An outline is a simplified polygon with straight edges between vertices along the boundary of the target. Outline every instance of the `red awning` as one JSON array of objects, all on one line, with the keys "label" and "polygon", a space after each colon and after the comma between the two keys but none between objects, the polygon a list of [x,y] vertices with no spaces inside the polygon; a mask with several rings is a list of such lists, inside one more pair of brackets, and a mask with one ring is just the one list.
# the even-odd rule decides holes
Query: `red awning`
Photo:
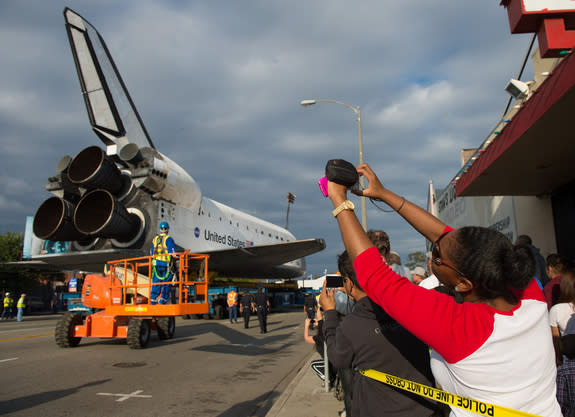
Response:
[{"label": "red awning", "polygon": [[572,50],[553,71],[527,101],[522,106],[500,133],[459,179],[456,184],[457,196],[530,195],[541,195],[550,193],[575,180],[575,54]]}]

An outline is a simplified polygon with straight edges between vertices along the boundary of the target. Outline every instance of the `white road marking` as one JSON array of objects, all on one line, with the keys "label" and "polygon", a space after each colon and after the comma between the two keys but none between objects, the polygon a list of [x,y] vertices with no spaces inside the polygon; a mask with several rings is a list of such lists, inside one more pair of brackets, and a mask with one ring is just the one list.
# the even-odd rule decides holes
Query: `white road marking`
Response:
[{"label": "white road marking", "polygon": [[1,359],[0,362],[5,362],[20,359],[18,358],[10,358],[6,359]]},{"label": "white road marking", "polygon": [[116,400],[116,402],[121,402],[126,400],[130,398],[152,398],[152,396],[150,395],[138,395],[144,390],[137,390],[130,394],[123,394],[103,393],[97,393],[97,395],[108,396],[114,396],[121,397]]},{"label": "white road marking", "polygon": [[2,329],[0,332],[0,334],[8,333],[12,332],[16,332],[42,330],[51,330],[45,327],[37,328],[33,328],[19,327],[21,328],[11,329]]}]

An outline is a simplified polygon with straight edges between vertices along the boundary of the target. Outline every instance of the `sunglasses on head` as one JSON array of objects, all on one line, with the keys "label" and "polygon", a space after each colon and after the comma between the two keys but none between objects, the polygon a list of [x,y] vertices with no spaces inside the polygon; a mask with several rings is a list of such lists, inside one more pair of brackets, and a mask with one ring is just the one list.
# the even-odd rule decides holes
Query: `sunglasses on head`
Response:
[{"label": "sunglasses on head", "polygon": [[441,235],[432,245],[431,249],[432,257],[432,261],[435,265],[439,266],[443,265],[454,271],[461,276],[465,277],[465,275],[458,270],[441,259],[439,243],[450,231]]}]

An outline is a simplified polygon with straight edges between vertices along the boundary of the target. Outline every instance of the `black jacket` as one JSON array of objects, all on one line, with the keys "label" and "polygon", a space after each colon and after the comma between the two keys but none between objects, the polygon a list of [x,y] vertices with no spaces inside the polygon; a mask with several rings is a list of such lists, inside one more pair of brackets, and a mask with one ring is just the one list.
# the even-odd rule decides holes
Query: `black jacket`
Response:
[{"label": "black jacket", "polygon": [[544,257],[540,253],[539,249],[532,245],[527,245],[532,253],[535,260],[535,265],[536,267],[535,271],[535,275],[539,280],[543,288],[547,284],[552,277],[548,277],[546,271],[546,261]]},{"label": "black jacket", "polygon": [[[339,323],[336,310],[326,311],[324,326],[324,336],[326,340],[329,360],[336,368],[373,369],[430,386],[434,386],[430,365],[429,350],[426,345],[406,330],[388,315],[385,311],[366,296],[357,302],[353,311]],[[389,386],[354,372],[352,402],[352,417],[375,416],[398,416],[406,417],[431,416],[436,408],[435,404],[423,398]]]},{"label": "black jacket", "polygon": [[313,295],[309,295],[305,297],[304,301],[304,305],[306,309],[313,309],[317,308],[317,303],[316,299]]},{"label": "black jacket", "polygon": [[244,309],[251,309],[251,304],[254,303],[254,298],[252,294],[248,293],[243,295],[241,300],[240,303]]}]

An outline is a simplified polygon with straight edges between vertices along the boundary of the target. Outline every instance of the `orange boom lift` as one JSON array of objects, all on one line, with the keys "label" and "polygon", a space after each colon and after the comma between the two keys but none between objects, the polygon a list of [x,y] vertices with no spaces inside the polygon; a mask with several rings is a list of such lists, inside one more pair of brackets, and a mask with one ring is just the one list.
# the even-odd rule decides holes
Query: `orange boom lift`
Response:
[{"label": "orange boom lift", "polygon": [[72,312],[66,312],[57,323],[55,331],[55,339],[58,346],[65,348],[77,346],[83,337],[112,338],[125,338],[129,347],[135,349],[144,348],[148,344],[152,330],[157,331],[160,340],[171,339],[175,334],[175,316],[194,314],[204,314],[209,312],[208,293],[208,255],[194,254],[186,252],[176,254],[175,259],[179,260],[176,264],[171,288],[177,291],[172,304],[158,305],[150,305],[150,296],[153,285],[164,285],[152,283],[152,256],[127,259],[108,262],[109,273],[105,275],[97,274],[90,274],[86,276],[82,290],[82,304],[96,311],[88,316]]}]

